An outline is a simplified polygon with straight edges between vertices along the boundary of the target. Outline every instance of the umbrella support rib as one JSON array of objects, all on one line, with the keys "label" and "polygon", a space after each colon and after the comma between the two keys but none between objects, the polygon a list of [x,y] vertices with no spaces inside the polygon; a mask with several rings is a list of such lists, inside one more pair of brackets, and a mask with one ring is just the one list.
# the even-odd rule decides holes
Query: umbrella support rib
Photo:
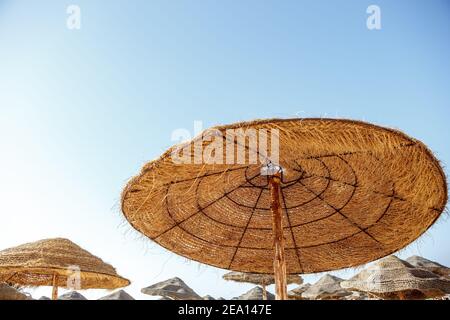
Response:
[{"label": "umbrella support rib", "polygon": [[8,283],[17,273],[17,272],[13,272],[15,273],[11,273],[13,274],[4,281],[6,283]]},{"label": "umbrella support rib", "polygon": [[284,246],[284,238],[282,226],[282,217],[280,201],[280,191],[281,173],[279,172],[269,176],[269,181],[271,200],[271,208],[273,219],[274,247],[274,273],[276,292],[276,300],[287,300],[287,285],[286,266]]},{"label": "umbrella support rib", "polygon": [[56,272],[53,276],[52,286],[53,284],[52,293],[52,300],[57,300],[58,296],[58,291],[57,280],[57,276]]}]

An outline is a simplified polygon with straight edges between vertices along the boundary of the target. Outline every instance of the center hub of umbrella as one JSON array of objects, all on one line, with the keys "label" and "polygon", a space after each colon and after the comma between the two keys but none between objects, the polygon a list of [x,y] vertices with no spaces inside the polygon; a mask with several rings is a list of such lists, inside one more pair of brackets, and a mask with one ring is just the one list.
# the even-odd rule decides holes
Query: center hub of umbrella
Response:
[{"label": "center hub of umbrella", "polygon": [[261,168],[261,175],[264,176],[273,176],[280,175],[283,173],[283,169],[282,167],[278,165],[274,165],[273,163],[268,163],[268,164],[262,167]]}]

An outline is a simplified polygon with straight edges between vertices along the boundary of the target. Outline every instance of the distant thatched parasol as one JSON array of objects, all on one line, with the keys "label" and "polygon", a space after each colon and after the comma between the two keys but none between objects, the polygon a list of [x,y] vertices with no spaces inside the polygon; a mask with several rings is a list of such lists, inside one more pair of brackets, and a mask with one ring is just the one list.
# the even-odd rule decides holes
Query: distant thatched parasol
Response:
[{"label": "distant thatched parasol", "polygon": [[348,280],[341,283],[341,287],[353,290],[367,292],[384,299],[419,299],[437,297],[450,293],[450,281],[424,269],[417,268],[407,262],[400,259],[394,256],[389,256],[375,263]]},{"label": "distant thatched parasol", "polygon": [[125,291],[123,290],[119,290],[115,292],[101,298],[98,300],[135,300],[134,298]]},{"label": "distant thatched parasol", "polygon": [[289,299],[296,300],[303,300],[302,294],[311,287],[311,284],[309,283],[305,283],[301,285],[300,286],[289,291],[288,294]]},{"label": "distant thatched parasol", "polygon": [[233,300],[274,300],[275,296],[269,292],[267,294],[266,298],[264,299],[263,293],[263,289],[261,287],[257,286],[256,286],[238,297],[231,299]]},{"label": "distant thatched parasol", "polygon": [[351,295],[346,296],[342,299],[347,300],[374,300],[377,299],[373,297],[373,296],[369,298],[369,294],[365,292],[355,291],[354,290],[351,294]]},{"label": "distant thatched parasol", "polygon": [[58,297],[58,300],[89,300],[77,291],[71,291],[66,293],[65,293]]},{"label": "distant thatched parasol", "polygon": [[438,263],[419,256],[412,256],[406,259],[406,261],[412,265],[416,267],[426,269],[439,275],[446,277],[450,279],[450,268],[447,267]]},{"label": "distant thatched parasol", "polygon": [[[267,293],[266,286],[270,285],[275,283],[275,278],[273,274],[262,274],[252,273],[234,272],[230,272],[223,275],[223,279],[231,281],[256,284],[261,286],[263,290],[263,300],[267,300]],[[303,279],[298,275],[287,275],[287,284],[297,284],[299,285],[303,283]]]},{"label": "distant thatched parasol", "polygon": [[[62,287],[66,288],[79,285],[79,289],[101,288],[106,289],[112,289],[126,286],[130,284],[129,280],[123,278],[118,275],[113,267],[75,244],[69,240],[60,238],[48,239],[22,245],[0,251],[0,281],[5,281],[26,286],[53,286],[53,299],[57,299],[57,288]],[[71,283],[72,279],[76,283]]]},{"label": "distant thatched parasol", "polygon": [[15,288],[5,283],[0,283],[0,300],[29,300],[30,298],[25,294],[21,292]]},{"label": "distant thatched parasol", "polygon": [[[134,228],[167,249],[191,259],[221,268],[237,271],[275,274],[277,298],[287,299],[286,272],[290,274],[314,273],[360,265],[388,255],[406,246],[425,232],[438,218],[443,211],[447,201],[447,188],[445,176],[438,162],[424,144],[398,131],[356,121],[325,119],[274,119],[240,123],[212,128],[186,144],[172,147],[158,159],[145,165],[140,174],[128,183],[122,194],[122,212]],[[258,141],[256,147],[245,142]],[[279,162],[274,156],[279,153]]]},{"label": "distant thatched parasol", "polygon": [[202,300],[202,298],[182,280],[178,276],[170,279],[157,283],[145,288],[141,289],[141,292],[148,295],[156,296],[167,297],[173,300]]},{"label": "distant thatched parasol", "polygon": [[306,299],[329,300],[337,299],[341,299],[352,294],[353,293],[341,287],[340,284],[343,280],[341,278],[327,274],[326,274],[301,294],[302,298]]}]

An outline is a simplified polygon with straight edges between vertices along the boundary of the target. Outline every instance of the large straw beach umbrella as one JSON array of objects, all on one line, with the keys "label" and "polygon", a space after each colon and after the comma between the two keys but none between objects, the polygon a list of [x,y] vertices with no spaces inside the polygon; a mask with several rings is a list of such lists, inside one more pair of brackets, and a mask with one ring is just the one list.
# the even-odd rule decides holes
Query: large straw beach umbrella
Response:
[{"label": "large straw beach umbrella", "polygon": [[[246,283],[256,284],[261,286],[263,291],[263,300],[267,300],[267,292],[266,287],[275,283],[275,278],[273,274],[264,274],[250,273],[236,272],[232,271],[223,275],[223,279],[228,281],[232,281]],[[298,275],[288,275],[286,279],[287,284],[296,284],[300,285],[303,283],[303,279]]]},{"label": "large straw beach umbrella", "polygon": [[355,290],[369,293],[378,297],[385,299],[418,299],[439,297],[450,293],[450,280],[447,279],[425,269],[418,268],[395,256],[389,256],[378,261],[348,280],[341,282],[341,286],[350,290]]},{"label": "large straw beach umbrella", "polygon": [[271,119],[220,126],[207,130],[191,141],[171,148],[159,158],[145,165],[139,175],[130,180],[122,194],[122,210],[125,217],[134,228],[167,249],[187,258],[220,268],[241,272],[270,273],[275,274],[277,299],[287,299],[286,274],[314,273],[356,266],[375,260],[395,252],[409,244],[425,232],[438,218],[444,209],[447,201],[447,188],[445,176],[438,162],[424,144],[398,131],[357,121],[326,119]]},{"label": "large straw beach umbrella", "polygon": [[[130,285],[130,281],[118,275],[113,267],[67,239],[59,238],[47,239],[25,244],[0,251],[0,281],[5,281],[26,286],[53,286],[52,298],[57,300],[58,292],[58,287],[68,288],[74,285],[79,286],[79,289],[88,289],[92,288],[113,289]],[[76,283],[71,283],[72,279]]]}]

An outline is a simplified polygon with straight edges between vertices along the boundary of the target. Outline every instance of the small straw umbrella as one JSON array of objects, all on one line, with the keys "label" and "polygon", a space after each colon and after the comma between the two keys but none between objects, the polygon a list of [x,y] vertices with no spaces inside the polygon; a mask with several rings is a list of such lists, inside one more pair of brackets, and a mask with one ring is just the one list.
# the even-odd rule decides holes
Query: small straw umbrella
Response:
[{"label": "small straw umbrella", "polygon": [[0,251],[0,281],[2,281],[27,286],[53,286],[52,299],[56,301],[58,294],[58,287],[70,288],[73,284],[71,280],[78,281],[74,276],[79,277],[79,282],[75,284],[81,289],[99,288],[106,289],[113,289],[130,285],[130,281],[118,275],[113,267],[67,239],[59,238],[54,239],[47,239],[25,244]]},{"label": "small straw umbrella", "polygon": [[340,283],[344,280],[340,278],[329,274],[326,274],[320,278],[320,279],[301,294],[302,298],[307,299],[317,299],[324,300],[341,299],[352,294],[353,293],[341,287]]},{"label": "small straw umbrella", "polygon": [[78,292],[76,291],[72,291],[65,293],[58,297],[58,300],[72,300],[81,301],[88,300],[87,298]]},{"label": "small straw umbrella", "polygon": [[411,243],[426,231],[439,217],[444,210],[447,200],[446,179],[440,164],[424,144],[398,131],[358,121],[329,119],[268,119],[215,127],[204,132],[189,142],[172,147],[159,158],[145,165],[140,174],[129,181],[122,194],[122,213],[135,229],[167,249],[184,257],[213,266],[234,271],[275,274],[277,299],[287,299],[286,275],[312,273],[358,266],[393,253]]},{"label": "small straw umbrella", "polygon": [[389,256],[378,261],[348,280],[341,282],[341,287],[353,290],[366,292],[384,299],[418,299],[439,297],[450,293],[450,281],[425,269],[417,268],[405,261],[395,256]]},{"label": "small straw umbrella", "polygon": [[184,282],[184,281],[177,277],[175,277],[170,279],[163,281],[157,283],[142,289],[141,288],[141,292],[148,295],[157,296],[167,297],[173,300],[202,300],[202,297],[200,296]]},{"label": "small straw umbrella", "polygon": [[119,290],[117,291],[112,293],[108,295],[98,299],[99,300],[135,300],[132,296],[125,291],[123,290]]},{"label": "small straw umbrella", "polygon": [[450,279],[450,268],[449,268],[434,261],[429,260],[425,258],[418,256],[415,255],[410,257],[406,259],[407,262],[416,267],[429,270],[430,271],[439,275],[446,277]]},{"label": "small straw umbrella", "polygon": [[[234,272],[230,272],[223,275],[223,279],[228,281],[232,281],[246,283],[256,284],[261,286],[263,290],[263,300],[267,300],[267,293],[266,286],[270,285],[275,283],[275,278],[273,274],[262,274],[252,273]],[[287,284],[294,284],[294,283],[299,285],[303,283],[303,279],[298,275],[288,275],[286,280]]]},{"label": "small straw umbrella", "polygon": [[302,294],[304,292],[311,287],[311,284],[309,283],[305,283],[301,285],[300,286],[289,291],[288,294],[289,299],[297,300],[301,300],[303,299]]},{"label": "small straw umbrella", "polygon": [[262,288],[258,286],[256,286],[243,294],[239,296],[232,299],[233,300],[274,300],[275,296],[269,292],[268,293],[267,292],[265,298],[264,296],[264,292]]}]

